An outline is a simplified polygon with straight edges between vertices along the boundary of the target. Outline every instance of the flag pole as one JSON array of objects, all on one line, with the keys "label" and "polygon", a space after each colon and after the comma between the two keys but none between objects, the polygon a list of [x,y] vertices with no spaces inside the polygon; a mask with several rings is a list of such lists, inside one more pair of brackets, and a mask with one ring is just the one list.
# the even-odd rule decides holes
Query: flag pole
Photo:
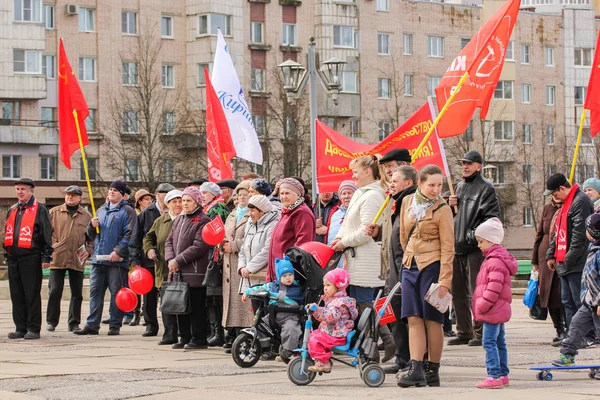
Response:
[{"label": "flag pole", "polygon": [[[82,161],[84,169],[87,185],[93,217],[96,218],[96,212],[92,190],[91,184],[89,176],[87,161],[86,157],[83,143],[81,135],[79,123],[78,118],[78,114],[76,109],[74,109],[73,112],[77,133],[81,151]],[[99,233],[99,227],[96,227],[96,232]]]},{"label": "flag pole", "polygon": [[584,108],[581,115],[577,139],[575,148],[574,155],[571,167],[569,179],[569,183],[572,184],[573,182],[575,171],[577,158],[578,158],[579,149],[582,137],[583,127],[585,120],[586,116],[586,112],[585,108]]}]

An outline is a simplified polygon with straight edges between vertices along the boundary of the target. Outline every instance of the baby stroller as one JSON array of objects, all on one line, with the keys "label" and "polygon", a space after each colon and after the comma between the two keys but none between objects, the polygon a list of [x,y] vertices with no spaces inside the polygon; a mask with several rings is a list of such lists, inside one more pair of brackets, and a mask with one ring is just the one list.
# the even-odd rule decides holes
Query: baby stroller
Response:
[{"label": "baby stroller", "polygon": [[[330,359],[354,368],[358,367],[361,378],[368,387],[379,387],[385,380],[385,373],[377,361],[379,356],[377,346],[379,335],[379,324],[391,300],[400,287],[400,281],[391,290],[379,312],[376,311],[374,306],[365,309],[359,318],[354,330],[348,334],[346,344],[341,346],[337,346],[332,349],[333,355]],[[288,365],[288,378],[295,384],[301,386],[310,384],[316,377],[317,373],[308,371],[308,367],[313,366],[314,362],[308,353],[308,342],[312,328],[312,317],[310,316],[306,319],[302,348],[298,349],[300,356],[292,359]],[[334,356],[343,355],[353,358],[348,362]],[[377,304],[382,295],[382,291],[380,290],[373,304]]]},{"label": "baby stroller", "polygon": [[[237,365],[243,368],[248,368],[253,366],[259,361],[262,354],[266,352],[278,353],[281,344],[280,329],[275,323],[277,312],[296,313],[300,314],[300,323],[303,328],[306,314],[303,306],[293,307],[282,307],[270,305],[270,294],[264,289],[248,296],[253,302],[255,314],[252,326],[241,330],[232,345],[232,358]],[[291,247],[286,253],[294,267],[295,277],[304,291],[305,304],[318,301],[323,289],[323,277],[328,271],[336,267],[346,250],[334,253],[328,246],[317,242],[310,242],[298,247]],[[284,359],[286,363],[290,360]]]}]

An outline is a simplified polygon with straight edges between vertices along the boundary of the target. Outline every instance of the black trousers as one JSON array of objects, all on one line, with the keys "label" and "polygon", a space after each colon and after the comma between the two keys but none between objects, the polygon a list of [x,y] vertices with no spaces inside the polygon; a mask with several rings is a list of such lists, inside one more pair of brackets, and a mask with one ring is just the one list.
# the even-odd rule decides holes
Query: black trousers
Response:
[{"label": "black trousers", "polygon": [[46,319],[47,323],[55,327],[59,325],[61,306],[61,301],[64,287],[65,275],[68,270],[68,275],[71,294],[68,317],[68,327],[72,328],[79,325],[81,320],[81,308],[83,297],[82,295],[84,272],[71,269],[51,269],[48,283],[49,293],[49,297],[47,307],[47,314]]},{"label": "black trousers", "polygon": [[17,332],[31,332],[40,333],[42,319],[41,310],[41,295],[42,275],[41,256],[36,255],[25,257],[19,259],[7,260],[8,264],[9,286],[11,298],[13,319]]},{"label": "black trousers", "polygon": [[396,349],[395,353],[396,359],[395,363],[404,367],[410,360],[409,344],[408,325],[400,318],[401,314],[402,296],[399,291],[392,299],[390,303],[397,318],[397,321],[391,324],[394,342]]},{"label": "black trousers", "polygon": [[162,315],[163,326],[164,328],[162,339],[163,341],[167,342],[167,341],[175,343],[178,341],[178,324],[176,315],[170,314],[161,313]]},{"label": "black trousers", "polygon": [[192,342],[196,344],[205,345],[207,344],[208,325],[207,321],[206,300],[206,287],[201,287],[199,288],[190,288],[190,293],[191,313],[187,315],[178,315],[177,318],[178,328],[181,335],[181,343],[187,343]]},{"label": "black trousers", "polygon": [[473,321],[471,309],[472,295],[475,289],[476,283],[476,279],[483,261],[483,256],[481,252],[476,252],[463,255],[455,255],[453,267],[452,289],[454,310],[456,317],[456,324],[457,336],[465,339],[482,338],[483,326],[481,322]]},{"label": "black trousers", "polygon": [[[159,326],[157,314],[158,298],[159,291],[154,285],[149,293],[143,296],[144,297],[143,312],[147,331],[158,332],[159,330]],[[154,282],[155,274],[155,269],[153,268],[147,269],[152,275]]]}]

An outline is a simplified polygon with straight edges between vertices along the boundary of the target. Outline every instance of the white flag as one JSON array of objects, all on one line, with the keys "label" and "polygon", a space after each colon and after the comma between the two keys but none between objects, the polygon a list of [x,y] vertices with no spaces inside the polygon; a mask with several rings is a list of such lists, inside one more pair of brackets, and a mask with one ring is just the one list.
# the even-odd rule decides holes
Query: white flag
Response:
[{"label": "white flag", "polygon": [[238,157],[257,164],[263,164],[262,150],[253,124],[252,117],[245,99],[244,94],[226,43],[225,42],[220,29],[219,28],[217,47],[215,55],[212,76],[212,83],[221,103],[226,116],[234,146]]}]

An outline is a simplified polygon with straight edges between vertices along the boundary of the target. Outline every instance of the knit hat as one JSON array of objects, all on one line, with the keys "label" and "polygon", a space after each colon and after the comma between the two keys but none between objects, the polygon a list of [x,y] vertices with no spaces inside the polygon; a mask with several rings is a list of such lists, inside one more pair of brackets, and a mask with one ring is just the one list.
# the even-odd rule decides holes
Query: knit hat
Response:
[{"label": "knit hat", "polygon": [[324,279],[326,279],[330,282],[340,290],[345,290],[349,286],[350,282],[350,278],[348,273],[345,269],[341,268],[335,268],[325,274]]},{"label": "knit hat", "polygon": [[338,190],[338,194],[340,194],[345,190],[350,190],[355,193],[358,188],[356,182],[353,180],[344,180],[340,185]]},{"label": "knit hat", "polygon": [[599,240],[600,238],[600,214],[598,213],[594,213],[589,216],[586,220],[586,229],[587,231],[594,240]]},{"label": "knit hat", "polygon": [[587,188],[591,188],[595,190],[600,193],[600,179],[596,178],[589,178],[583,183],[583,187],[582,190],[584,190]]},{"label": "knit hat", "polygon": [[275,259],[275,263],[276,277],[277,281],[280,281],[281,277],[286,274],[290,273],[294,274],[294,268],[288,256],[286,256],[282,259],[277,258]]},{"label": "knit hat", "polygon": [[259,178],[260,179],[255,179],[251,181],[251,187],[258,191],[260,193],[266,195],[264,196],[268,196],[272,194],[272,192],[271,188],[269,184],[265,179]]},{"label": "knit hat", "polygon": [[175,198],[181,198],[183,194],[183,192],[179,190],[176,189],[174,190],[169,191],[165,197],[165,204],[168,204],[170,200],[174,199]]},{"label": "knit hat", "polygon": [[290,190],[295,193],[300,197],[304,196],[305,190],[304,192],[304,188],[301,183],[297,180],[293,178],[285,178],[280,181],[280,190],[285,188],[286,189]]},{"label": "knit hat", "polygon": [[248,207],[253,208],[255,208],[265,213],[270,211],[274,208],[272,204],[266,196],[262,195],[255,195],[251,197],[250,196]]},{"label": "knit hat", "polygon": [[190,196],[198,205],[201,205],[204,197],[199,189],[193,186],[187,186],[182,193],[182,198],[185,194],[186,195]]},{"label": "knit hat", "polygon": [[501,222],[498,218],[494,217],[487,220],[478,226],[475,231],[475,235],[490,242],[495,244],[499,244],[503,241],[504,235],[504,230]]},{"label": "knit hat", "polygon": [[221,189],[216,183],[212,182],[204,182],[200,187],[200,191],[203,192],[207,192],[212,194],[215,196],[222,195],[222,191]]},{"label": "knit hat", "polygon": [[126,188],[127,186],[125,182],[121,180],[115,180],[110,184],[109,188],[112,188],[120,192],[122,196],[124,196],[126,192]]}]

